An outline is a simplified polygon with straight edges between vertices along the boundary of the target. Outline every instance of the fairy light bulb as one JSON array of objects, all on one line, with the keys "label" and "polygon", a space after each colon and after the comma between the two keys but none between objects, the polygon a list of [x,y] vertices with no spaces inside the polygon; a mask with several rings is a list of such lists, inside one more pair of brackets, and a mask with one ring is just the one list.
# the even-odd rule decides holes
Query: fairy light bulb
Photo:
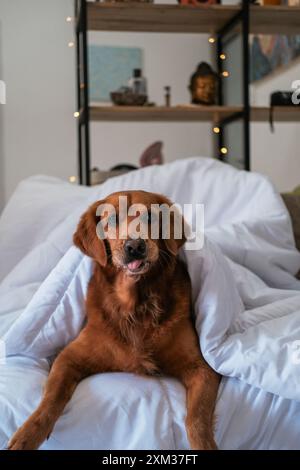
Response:
[{"label": "fairy light bulb", "polygon": [[222,74],[222,76],[226,78],[227,77],[229,77],[229,72],[227,71],[223,71]]},{"label": "fairy light bulb", "polygon": [[77,118],[78,118],[80,114],[77,110],[75,113],[74,111],[74,117]]},{"label": "fairy light bulb", "polygon": [[213,127],[213,131],[215,134],[219,134],[220,132],[220,128],[218,126],[214,126],[216,127]]},{"label": "fairy light bulb", "polygon": [[74,43],[75,42],[71,41],[68,43],[68,47],[70,48],[74,47]]},{"label": "fairy light bulb", "polygon": [[208,42],[212,44],[215,43],[215,38],[212,36],[210,36],[208,40]]},{"label": "fairy light bulb", "polygon": [[69,178],[69,182],[72,183],[76,183],[77,179],[76,176],[70,176]]},{"label": "fairy light bulb", "polygon": [[219,57],[220,57],[221,60],[225,60],[226,59],[226,55],[223,53],[221,53]]},{"label": "fairy light bulb", "polygon": [[72,23],[72,17],[71,16],[67,16],[66,18],[66,22],[70,23],[71,21]]},{"label": "fairy light bulb", "polygon": [[228,149],[226,147],[222,147],[220,150],[220,152],[224,155],[226,155],[228,153]]}]

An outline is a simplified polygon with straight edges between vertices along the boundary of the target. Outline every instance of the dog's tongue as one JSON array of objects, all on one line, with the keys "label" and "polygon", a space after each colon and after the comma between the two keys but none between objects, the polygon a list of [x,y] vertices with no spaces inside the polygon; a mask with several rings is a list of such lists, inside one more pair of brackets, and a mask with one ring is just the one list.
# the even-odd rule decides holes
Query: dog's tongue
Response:
[{"label": "dog's tongue", "polygon": [[142,264],[142,260],[135,260],[131,262],[127,265],[130,270],[134,270],[138,269],[141,265]]}]

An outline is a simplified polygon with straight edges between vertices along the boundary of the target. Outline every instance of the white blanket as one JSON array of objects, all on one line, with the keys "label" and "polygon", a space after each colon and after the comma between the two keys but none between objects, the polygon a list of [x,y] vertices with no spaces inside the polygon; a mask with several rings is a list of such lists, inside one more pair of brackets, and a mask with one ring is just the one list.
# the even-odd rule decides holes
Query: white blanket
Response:
[{"label": "white blanket", "polygon": [[[222,380],[217,407],[216,439],[220,448],[300,448],[300,396],[299,351],[300,329],[300,284],[294,276],[300,266],[300,256],[295,247],[289,216],[280,198],[266,179],[258,174],[242,172],[210,159],[194,158],[158,167],[153,167],[133,172],[94,188],[75,187],[52,178],[34,177],[22,183],[8,205],[0,221],[0,320],[0,332],[5,340],[8,357],[6,365],[1,365],[0,388],[0,448],[5,446],[8,437],[37,405],[49,367],[47,360],[77,335],[85,320],[84,299],[93,263],[71,245],[72,234],[80,215],[91,202],[120,189],[142,189],[164,193],[177,203],[205,203],[205,245],[201,251],[182,251],[192,279],[196,326],[205,359],[226,378]],[[79,386],[49,440],[42,448],[147,449],[188,448],[184,425],[185,397],[183,388],[174,379],[146,379],[127,374],[102,374],[85,380]],[[187,220],[193,225],[195,215],[191,212]]]}]

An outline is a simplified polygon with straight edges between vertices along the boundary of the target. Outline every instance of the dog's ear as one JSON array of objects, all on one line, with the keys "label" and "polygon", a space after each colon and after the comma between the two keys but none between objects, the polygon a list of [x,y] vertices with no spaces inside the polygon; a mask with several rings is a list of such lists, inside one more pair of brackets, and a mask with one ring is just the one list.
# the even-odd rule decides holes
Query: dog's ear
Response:
[{"label": "dog's ear", "polygon": [[104,240],[100,239],[97,235],[96,229],[99,218],[96,214],[98,206],[104,201],[98,201],[91,206],[82,216],[77,227],[76,231],[73,236],[73,242],[83,253],[97,261],[101,266],[105,267],[107,263],[107,255]]}]

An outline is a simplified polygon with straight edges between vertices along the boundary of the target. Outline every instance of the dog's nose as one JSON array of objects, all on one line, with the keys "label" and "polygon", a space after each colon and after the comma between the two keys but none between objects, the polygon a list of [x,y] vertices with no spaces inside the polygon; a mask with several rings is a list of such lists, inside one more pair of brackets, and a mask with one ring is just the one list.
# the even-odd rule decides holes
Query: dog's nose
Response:
[{"label": "dog's nose", "polygon": [[130,259],[142,259],[145,257],[146,253],[146,244],[144,240],[142,239],[136,239],[134,240],[130,239],[125,242],[124,247],[125,252],[127,257]]}]

